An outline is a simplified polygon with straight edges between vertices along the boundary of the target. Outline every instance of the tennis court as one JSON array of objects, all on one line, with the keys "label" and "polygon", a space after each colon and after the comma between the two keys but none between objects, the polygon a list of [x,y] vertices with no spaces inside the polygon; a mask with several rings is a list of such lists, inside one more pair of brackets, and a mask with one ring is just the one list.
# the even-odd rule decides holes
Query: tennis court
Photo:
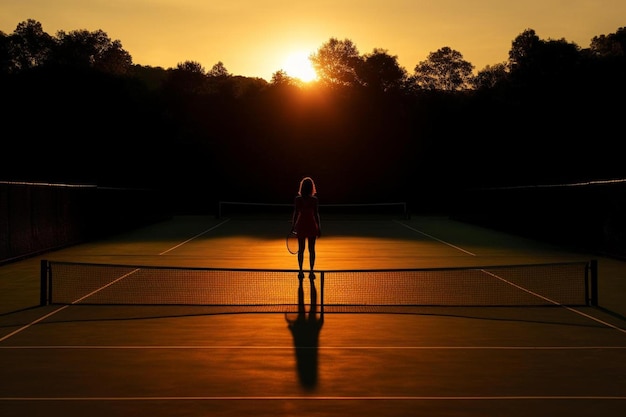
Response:
[{"label": "tennis court", "polygon": [[[626,409],[626,262],[568,250],[439,217],[326,219],[322,211],[323,234],[317,245],[316,280],[297,281],[297,259],[286,250],[287,216],[180,217],[106,240],[72,247],[0,267],[0,365],[3,370],[0,410],[1,416],[156,416],[358,416],[554,416],[623,416]],[[590,304],[586,278],[593,263],[597,266],[598,306]],[[112,264],[131,269],[111,269]],[[41,293],[44,281],[51,286]]]}]

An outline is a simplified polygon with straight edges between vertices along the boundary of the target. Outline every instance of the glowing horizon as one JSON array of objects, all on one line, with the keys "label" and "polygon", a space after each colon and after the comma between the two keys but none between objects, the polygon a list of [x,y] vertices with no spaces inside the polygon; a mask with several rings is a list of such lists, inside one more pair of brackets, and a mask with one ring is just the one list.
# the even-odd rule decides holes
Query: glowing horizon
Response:
[{"label": "glowing horizon", "polygon": [[418,0],[377,0],[360,4],[320,0],[314,5],[295,2],[288,7],[274,0],[264,3],[262,10],[258,3],[248,0],[216,3],[197,0],[160,0],[150,3],[140,0],[128,0],[124,2],[87,2],[76,0],[65,0],[61,3],[44,0],[6,0],[0,6],[0,31],[11,35],[19,23],[32,19],[41,23],[44,31],[54,37],[58,31],[102,30],[113,40],[119,40],[132,57],[135,64],[172,69],[184,61],[195,61],[207,69],[221,61],[231,74],[271,80],[272,75],[282,69],[293,77],[297,70],[284,68],[290,55],[302,51],[313,54],[331,38],[352,40],[361,54],[371,53],[374,48],[386,49],[410,74],[419,62],[426,60],[429,54],[447,46],[461,53],[464,59],[474,65],[476,71],[506,61],[513,40],[527,29],[533,29],[541,39],[563,39],[584,48],[588,48],[593,37],[613,33],[625,25],[626,3],[613,0],[599,0],[592,2],[573,0],[565,4],[552,0],[531,0],[521,3],[496,2],[492,0],[463,1],[457,0],[443,0],[435,3]]}]

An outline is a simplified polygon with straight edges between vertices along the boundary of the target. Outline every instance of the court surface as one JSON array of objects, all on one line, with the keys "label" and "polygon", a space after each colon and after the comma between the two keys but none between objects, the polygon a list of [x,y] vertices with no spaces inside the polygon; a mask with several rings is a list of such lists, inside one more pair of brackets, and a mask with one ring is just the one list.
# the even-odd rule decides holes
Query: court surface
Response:
[{"label": "court surface", "polygon": [[[286,222],[184,216],[106,240],[72,247],[0,267],[0,367],[2,371],[0,410],[2,416],[299,416],[626,416],[626,262],[568,250],[450,220],[444,217],[415,217],[411,220],[359,221],[323,221],[323,236],[318,240],[316,270],[350,269],[421,268],[599,260],[599,307],[422,307],[403,312],[329,312],[312,315],[307,334],[315,333],[315,342],[302,344],[289,326],[295,315],[274,312],[218,313],[201,306],[39,305],[39,268],[41,259],[83,262],[202,267],[296,269],[296,258],[285,249]],[[305,277],[306,297],[314,292]],[[294,276],[293,293],[298,292],[298,280]]]}]

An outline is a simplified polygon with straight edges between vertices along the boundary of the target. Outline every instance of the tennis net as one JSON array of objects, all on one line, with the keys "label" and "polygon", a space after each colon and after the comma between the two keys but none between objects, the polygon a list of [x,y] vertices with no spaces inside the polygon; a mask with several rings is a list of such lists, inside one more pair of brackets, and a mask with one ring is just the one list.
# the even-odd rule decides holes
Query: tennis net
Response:
[{"label": "tennis net", "polygon": [[[365,307],[370,311],[382,310],[386,307],[443,306],[572,306],[597,305],[597,260],[578,262],[450,268],[395,269],[387,270],[338,270],[316,271],[317,278],[314,282],[320,303],[329,311],[361,310]],[[158,305],[195,305],[223,307],[238,307],[240,311],[287,311],[298,304],[298,282],[296,270],[240,269],[82,263],[50,261],[43,260],[41,264],[41,304]],[[309,295],[309,284],[303,286]]]}]

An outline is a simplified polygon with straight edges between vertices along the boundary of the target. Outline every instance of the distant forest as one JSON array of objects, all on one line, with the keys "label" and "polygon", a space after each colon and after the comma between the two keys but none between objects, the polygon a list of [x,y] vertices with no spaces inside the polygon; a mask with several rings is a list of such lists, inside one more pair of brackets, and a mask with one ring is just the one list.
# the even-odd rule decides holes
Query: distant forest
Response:
[{"label": "distant forest", "polygon": [[591,181],[626,177],[623,152],[626,86],[626,26],[608,34],[598,34],[585,49],[564,39],[541,39],[529,28],[512,40],[508,60],[478,70],[458,52],[446,46],[429,54],[410,71],[400,66],[396,57],[379,48],[363,55],[351,40],[331,38],[310,57],[320,79],[307,85],[277,69],[270,81],[231,74],[221,61],[208,70],[192,60],[167,69],[136,64],[119,40],[111,40],[103,30],[45,33],[40,22],[30,19],[20,23],[12,34],[0,33],[0,88],[2,92],[2,129],[3,161],[0,167],[1,181],[55,182],[159,189],[174,194],[182,206],[205,206],[219,200],[291,203],[302,175],[315,177],[323,203],[346,203],[408,201],[415,207],[449,203],[460,191],[477,188]]}]

